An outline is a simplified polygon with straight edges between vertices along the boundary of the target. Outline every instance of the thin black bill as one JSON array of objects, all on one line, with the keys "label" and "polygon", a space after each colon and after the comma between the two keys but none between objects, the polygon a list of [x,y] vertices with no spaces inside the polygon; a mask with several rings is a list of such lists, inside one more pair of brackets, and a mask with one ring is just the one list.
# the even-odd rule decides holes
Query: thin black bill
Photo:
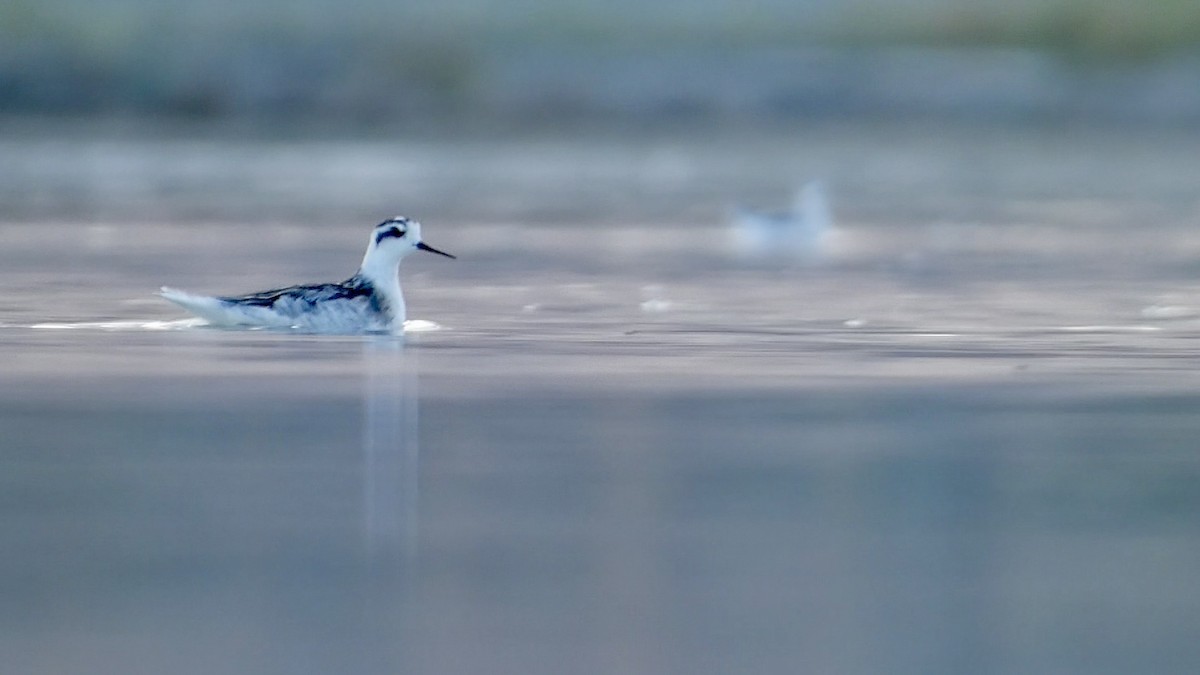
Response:
[{"label": "thin black bill", "polygon": [[428,245],[423,242],[419,242],[416,244],[416,248],[425,251],[441,255],[452,259],[456,259],[456,256],[450,254],[432,247]]}]

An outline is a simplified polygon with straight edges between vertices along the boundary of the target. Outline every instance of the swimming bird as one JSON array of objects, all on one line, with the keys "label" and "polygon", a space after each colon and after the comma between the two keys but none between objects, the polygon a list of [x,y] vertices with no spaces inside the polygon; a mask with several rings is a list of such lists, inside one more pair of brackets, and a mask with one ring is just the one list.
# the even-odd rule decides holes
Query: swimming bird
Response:
[{"label": "swimming bird", "polygon": [[200,296],[167,287],[161,289],[161,296],[216,326],[284,328],[316,333],[341,333],[402,332],[406,318],[406,306],[399,281],[398,266],[401,260],[413,251],[422,250],[451,258],[455,256],[427,245],[421,239],[420,222],[397,215],[375,226],[359,270],[347,280],[337,283],[298,285],[239,296]]},{"label": "swimming bird", "polygon": [[740,207],[735,208],[731,231],[735,245],[742,254],[759,257],[791,257],[803,260],[819,260],[827,251],[833,230],[833,220],[823,186],[819,181],[812,181],[803,185],[796,194],[790,210],[783,213],[758,212]]}]

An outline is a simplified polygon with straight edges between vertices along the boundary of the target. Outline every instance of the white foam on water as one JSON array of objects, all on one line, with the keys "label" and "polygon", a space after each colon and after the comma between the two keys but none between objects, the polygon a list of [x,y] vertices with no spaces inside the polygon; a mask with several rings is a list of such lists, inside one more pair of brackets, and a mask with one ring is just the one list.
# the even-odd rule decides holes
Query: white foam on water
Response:
[{"label": "white foam on water", "polygon": [[432,321],[417,319],[413,319],[404,321],[404,333],[417,333],[438,331],[444,329],[441,325]]},{"label": "white foam on water", "polygon": [[149,321],[135,320],[92,322],[49,322],[34,324],[27,326],[32,329],[43,330],[89,330],[114,331],[159,331],[182,330],[206,326],[208,322],[198,318],[185,319],[166,321]]}]

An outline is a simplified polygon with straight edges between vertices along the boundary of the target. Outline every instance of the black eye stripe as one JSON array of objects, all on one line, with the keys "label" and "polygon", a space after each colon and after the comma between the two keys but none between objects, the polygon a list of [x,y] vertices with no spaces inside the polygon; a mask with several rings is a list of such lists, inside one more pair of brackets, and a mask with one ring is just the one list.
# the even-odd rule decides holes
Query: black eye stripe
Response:
[{"label": "black eye stripe", "polygon": [[393,227],[381,231],[376,234],[375,241],[377,245],[385,238],[401,238],[405,236],[407,231],[405,227]]}]

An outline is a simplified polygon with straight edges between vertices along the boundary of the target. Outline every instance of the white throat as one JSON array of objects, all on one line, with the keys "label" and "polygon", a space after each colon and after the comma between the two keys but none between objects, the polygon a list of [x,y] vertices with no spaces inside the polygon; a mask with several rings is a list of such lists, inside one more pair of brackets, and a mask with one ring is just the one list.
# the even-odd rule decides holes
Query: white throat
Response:
[{"label": "white throat", "polygon": [[398,265],[402,256],[388,255],[382,253],[373,246],[366,253],[358,274],[371,282],[376,292],[382,296],[390,312],[393,328],[401,328],[406,318],[406,307],[399,281]]}]

